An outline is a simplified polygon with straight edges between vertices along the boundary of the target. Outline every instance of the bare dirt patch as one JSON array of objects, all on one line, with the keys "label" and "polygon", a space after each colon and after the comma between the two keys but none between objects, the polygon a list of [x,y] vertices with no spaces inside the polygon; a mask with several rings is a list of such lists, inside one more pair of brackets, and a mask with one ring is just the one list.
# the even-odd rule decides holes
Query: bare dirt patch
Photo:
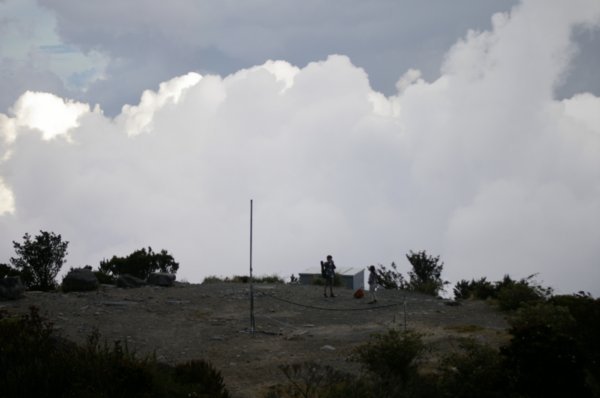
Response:
[{"label": "bare dirt patch", "polygon": [[30,306],[37,306],[44,317],[54,322],[54,327],[61,335],[81,344],[96,329],[107,342],[121,341],[140,356],[155,355],[158,360],[172,364],[200,358],[207,359],[223,374],[227,387],[234,397],[259,397],[269,386],[286,381],[278,365],[312,361],[344,371],[356,372],[360,370],[357,364],[348,360],[353,348],[368,341],[370,334],[384,332],[391,327],[415,330],[425,334],[425,340],[438,350],[446,351],[455,347],[460,337],[471,337],[494,346],[506,341],[506,322],[503,316],[485,302],[466,301],[457,306],[449,306],[447,301],[419,294],[388,290],[379,292],[379,303],[369,305],[367,298],[354,300],[351,289],[337,289],[335,298],[325,298],[321,287],[294,285],[254,285],[255,332],[250,332],[250,290],[247,284],[223,283],[195,285],[178,283],[175,287],[165,288],[150,286],[134,289],[124,289],[103,285],[98,291],[86,293],[27,292],[22,300],[0,302],[0,308],[14,314],[25,313]]}]

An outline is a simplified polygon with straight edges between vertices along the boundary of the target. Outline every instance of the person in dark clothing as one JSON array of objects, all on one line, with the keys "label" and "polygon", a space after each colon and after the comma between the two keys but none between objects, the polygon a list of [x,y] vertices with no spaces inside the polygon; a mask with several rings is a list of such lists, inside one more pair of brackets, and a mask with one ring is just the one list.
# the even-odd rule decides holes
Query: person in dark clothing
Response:
[{"label": "person in dark clothing", "polygon": [[323,276],[325,280],[324,296],[327,297],[327,287],[329,287],[330,293],[330,297],[335,297],[333,290],[333,286],[335,275],[335,271],[336,267],[334,263],[331,255],[327,255],[327,262],[321,262],[323,272]]},{"label": "person in dark clothing", "polygon": [[375,266],[372,265],[368,267],[369,271],[369,275],[368,279],[369,289],[371,296],[371,300],[368,304],[373,304],[377,302],[376,292],[378,283],[378,278],[376,272]]}]

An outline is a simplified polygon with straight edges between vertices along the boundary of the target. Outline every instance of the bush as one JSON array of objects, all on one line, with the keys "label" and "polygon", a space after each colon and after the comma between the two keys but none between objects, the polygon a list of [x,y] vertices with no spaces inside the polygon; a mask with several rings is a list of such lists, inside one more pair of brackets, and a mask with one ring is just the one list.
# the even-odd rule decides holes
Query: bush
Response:
[{"label": "bush", "polygon": [[437,296],[440,292],[444,290],[444,286],[449,283],[442,280],[441,275],[443,268],[443,263],[439,263],[439,256],[435,257],[427,255],[425,251],[415,252],[410,251],[406,256],[413,268],[409,273],[409,281],[406,286],[410,290],[432,295]]},{"label": "bush", "polygon": [[[315,277],[314,277],[312,281],[313,286],[314,285],[323,286],[326,284],[326,279],[319,275]],[[336,273],[334,276],[333,285],[334,287],[338,287],[342,285],[342,283],[340,275]]]},{"label": "bush", "polygon": [[397,269],[397,265],[393,262],[392,262],[389,269],[383,265],[379,264],[376,270],[377,277],[378,279],[378,283],[386,289],[404,289],[406,286],[406,282],[403,276]]},{"label": "bush", "polygon": [[[202,283],[250,283],[250,277],[245,275],[233,275],[235,276],[222,278],[217,276],[209,276],[205,277]],[[253,283],[262,284],[284,284],[285,280],[274,274],[273,275],[253,277]]]},{"label": "bush", "polygon": [[99,333],[94,333],[89,337],[87,345],[81,347],[69,342],[54,334],[51,323],[43,320],[36,309],[32,307],[30,314],[17,318],[10,318],[0,313],[0,386],[2,386],[2,396],[7,398],[28,397],[87,397],[98,398],[121,397],[125,398],[146,397],[164,398],[171,397],[211,397],[226,398],[230,396],[225,388],[220,372],[216,371],[209,363],[202,361],[194,361],[173,367],[159,363],[152,357],[139,359],[118,341],[111,346],[105,343],[101,345]]},{"label": "bush", "polygon": [[225,387],[221,373],[215,369],[210,363],[203,360],[193,360],[180,365],[176,365],[174,369],[174,380],[180,384],[193,390],[187,393],[187,397],[200,397],[223,398],[229,397],[229,394]]},{"label": "bush", "polygon": [[501,398],[509,396],[507,388],[508,384],[503,359],[498,350],[478,343],[470,339],[461,341],[459,352],[449,354],[444,357],[441,362],[439,380],[439,397],[458,398],[478,398],[482,397]]},{"label": "bush", "polygon": [[109,260],[103,260],[100,262],[99,271],[112,276],[127,274],[134,276],[141,279],[146,279],[151,273],[159,271],[175,274],[179,268],[179,264],[174,259],[164,248],[160,253],[155,253],[150,246],[148,249],[142,249],[135,251],[126,257],[120,257],[114,256]]},{"label": "bush", "polygon": [[103,284],[112,285],[116,284],[117,278],[109,273],[105,271],[101,270],[95,270],[97,271],[93,271],[93,272],[97,279],[100,284]]},{"label": "bush", "polygon": [[[279,366],[288,381],[286,385],[273,386],[265,396],[269,398],[300,397],[320,397],[324,398],[329,397],[348,397],[356,396],[365,397],[365,395],[356,395],[355,386],[350,375],[335,370],[331,367],[322,365],[314,362],[305,362],[296,364]],[[355,394],[348,394],[352,391]]]},{"label": "bush", "polygon": [[581,292],[574,295],[564,295],[552,297],[549,301],[550,304],[568,309],[570,315],[574,318],[577,325],[573,332],[574,336],[577,341],[578,351],[582,355],[581,360],[585,369],[587,384],[595,397],[600,397],[600,339],[597,337],[600,336],[600,299],[595,299],[588,294]]},{"label": "bush", "polygon": [[455,299],[471,299],[469,298],[484,300],[495,297],[497,293],[497,289],[495,285],[484,277],[483,277],[478,280],[471,280],[470,282],[466,280],[462,280],[456,283],[453,291]]},{"label": "bush", "polygon": [[0,263],[0,279],[7,277],[18,276],[20,276],[20,272],[16,269],[8,265],[9,264]]},{"label": "bush", "polygon": [[539,303],[520,308],[510,320],[511,327],[509,331],[512,337],[509,345],[503,348],[502,352],[506,359],[510,377],[514,382],[514,390],[518,391],[529,397],[565,396],[588,397],[592,396],[586,384],[583,355],[576,339],[577,324],[567,308],[546,303]]},{"label": "bush", "polygon": [[374,384],[379,392],[376,396],[385,396],[389,394],[393,396],[411,388],[418,383],[417,363],[426,349],[420,334],[409,331],[401,332],[391,328],[386,334],[377,334],[366,344],[356,348],[353,359],[359,362],[374,380]]},{"label": "bush", "polygon": [[504,311],[513,311],[527,304],[531,304],[544,301],[551,295],[552,289],[543,287],[534,281],[535,274],[515,282],[506,274],[504,279],[496,284],[497,293],[496,295],[500,309]]},{"label": "bush", "polygon": [[27,232],[23,237],[23,243],[13,241],[13,245],[17,256],[10,259],[11,264],[20,271],[20,275],[23,283],[31,289],[38,289],[44,291],[55,289],[57,285],[55,279],[65,261],[67,253],[68,241],[62,241],[61,235],[57,235],[52,232],[40,231],[40,235],[35,236],[34,241]]},{"label": "bush", "polygon": [[513,311],[527,304],[542,302],[549,298],[552,293],[552,289],[543,287],[534,281],[535,274],[520,280],[513,280],[509,275],[505,275],[502,280],[493,283],[488,281],[485,277],[475,280],[468,281],[464,280],[457,282],[453,290],[456,299],[467,299],[471,298],[484,300],[490,298],[495,299],[502,311]]}]

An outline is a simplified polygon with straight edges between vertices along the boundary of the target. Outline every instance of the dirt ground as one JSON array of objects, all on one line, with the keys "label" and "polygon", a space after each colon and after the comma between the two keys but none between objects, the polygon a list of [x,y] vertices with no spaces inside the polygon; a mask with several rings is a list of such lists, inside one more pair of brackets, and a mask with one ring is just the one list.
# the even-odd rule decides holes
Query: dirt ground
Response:
[{"label": "dirt ground", "polygon": [[228,389],[235,398],[259,397],[272,385],[286,381],[278,365],[312,361],[344,371],[359,372],[358,364],[348,360],[353,348],[368,341],[370,334],[383,332],[392,327],[419,331],[425,334],[425,340],[442,352],[455,348],[460,337],[469,337],[496,345],[506,340],[506,320],[494,308],[482,301],[465,301],[457,306],[450,306],[448,301],[419,294],[388,290],[378,292],[378,304],[368,304],[369,298],[355,299],[349,289],[336,289],[336,298],[324,298],[322,287],[295,285],[254,285],[254,330],[251,323],[250,288],[248,284],[220,283],[198,285],[179,283],[169,288],[150,286],[126,290],[103,284],[98,291],[82,293],[40,292],[26,292],[24,298],[16,301],[0,301],[0,308],[12,313],[26,313],[30,306],[37,306],[43,316],[53,321],[55,329],[63,336],[82,344],[96,328],[107,342],[122,341],[140,356],[154,353],[159,361],[175,364],[194,359],[207,359],[222,373]]}]

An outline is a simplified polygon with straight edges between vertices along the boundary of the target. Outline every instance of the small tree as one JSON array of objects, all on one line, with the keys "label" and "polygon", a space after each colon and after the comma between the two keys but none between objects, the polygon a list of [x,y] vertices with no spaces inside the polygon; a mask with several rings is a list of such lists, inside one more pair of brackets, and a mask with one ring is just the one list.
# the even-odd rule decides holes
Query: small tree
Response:
[{"label": "small tree", "polygon": [[378,265],[376,272],[378,279],[379,284],[386,289],[402,289],[406,287],[406,282],[403,276],[397,269],[396,263],[392,262],[389,269],[385,266],[381,264]]},{"label": "small tree", "polygon": [[23,243],[13,241],[13,245],[17,256],[10,259],[11,264],[20,271],[21,278],[25,284],[32,289],[38,289],[44,291],[50,290],[55,288],[57,284],[55,279],[65,261],[67,253],[68,241],[62,241],[62,237],[52,232],[41,231],[33,240],[27,232],[23,237]]},{"label": "small tree", "polygon": [[441,275],[443,268],[443,263],[439,263],[439,256],[435,257],[430,256],[424,251],[414,252],[410,251],[406,256],[414,269],[408,273],[410,279],[408,283],[409,290],[411,290],[433,295],[438,295],[439,292],[444,290],[444,286],[449,283],[442,280]]}]

